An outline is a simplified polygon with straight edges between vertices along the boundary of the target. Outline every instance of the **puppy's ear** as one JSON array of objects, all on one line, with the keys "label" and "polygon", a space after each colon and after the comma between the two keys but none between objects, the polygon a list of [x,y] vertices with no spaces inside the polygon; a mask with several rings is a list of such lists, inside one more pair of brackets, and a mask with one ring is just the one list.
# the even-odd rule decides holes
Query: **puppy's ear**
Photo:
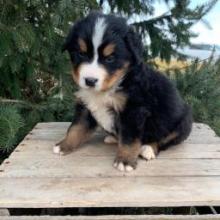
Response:
[{"label": "puppy's ear", "polygon": [[135,32],[133,27],[130,26],[127,33],[125,37],[125,42],[127,46],[127,47],[131,54],[135,64],[140,64],[143,60],[143,45],[141,39],[141,38],[138,33]]},{"label": "puppy's ear", "polygon": [[61,48],[61,51],[62,53],[67,50],[67,45],[65,41]]},{"label": "puppy's ear", "polygon": [[62,46],[61,51],[63,52],[70,49],[71,45],[71,44],[73,40],[76,36],[77,32],[77,29],[79,26],[80,21],[77,21],[70,29],[68,34]]},{"label": "puppy's ear", "polygon": [[68,50],[70,43],[73,37],[73,27],[68,34],[65,40],[65,41],[62,46],[61,51],[62,52],[66,51],[67,50]]}]

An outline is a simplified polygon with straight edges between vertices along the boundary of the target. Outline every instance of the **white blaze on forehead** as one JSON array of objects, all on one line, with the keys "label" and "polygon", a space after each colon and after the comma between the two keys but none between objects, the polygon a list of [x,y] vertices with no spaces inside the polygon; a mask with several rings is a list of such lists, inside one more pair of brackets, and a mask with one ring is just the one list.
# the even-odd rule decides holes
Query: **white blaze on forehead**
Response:
[{"label": "white blaze on forehead", "polygon": [[91,63],[88,63],[82,64],[80,71],[80,76],[79,83],[81,87],[86,88],[88,87],[85,84],[85,78],[90,77],[92,77],[98,79],[97,84],[96,82],[95,90],[97,90],[97,91],[101,89],[103,82],[106,76],[106,71],[103,67],[98,64],[98,49],[102,42],[107,26],[106,22],[104,17],[98,17],[96,21],[94,26],[92,40],[94,53],[93,55],[93,59]]},{"label": "white blaze on forehead", "polygon": [[103,38],[106,28],[107,24],[106,26],[105,19],[102,17],[98,17],[96,21],[93,33],[92,41],[93,45],[95,58],[97,58],[98,52],[97,53],[98,48],[102,42]]}]

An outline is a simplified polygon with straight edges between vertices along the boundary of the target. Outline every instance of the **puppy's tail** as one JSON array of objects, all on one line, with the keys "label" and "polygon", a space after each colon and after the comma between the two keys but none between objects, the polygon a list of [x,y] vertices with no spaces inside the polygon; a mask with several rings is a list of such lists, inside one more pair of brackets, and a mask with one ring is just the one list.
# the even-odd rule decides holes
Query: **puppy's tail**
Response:
[{"label": "puppy's tail", "polygon": [[169,146],[176,145],[187,139],[187,138],[189,135],[191,133],[193,120],[191,107],[186,104],[185,104],[184,108],[184,112],[181,118],[176,125],[175,129],[166,137],[159,142],[159,149],[162,150],[166,150]]}]

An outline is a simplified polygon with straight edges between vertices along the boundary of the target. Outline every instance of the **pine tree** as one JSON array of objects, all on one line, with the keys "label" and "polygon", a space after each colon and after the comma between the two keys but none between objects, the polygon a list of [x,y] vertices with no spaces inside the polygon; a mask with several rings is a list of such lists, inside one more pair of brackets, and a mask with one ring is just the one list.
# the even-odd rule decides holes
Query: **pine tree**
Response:
[{"label": "pine tree", "polygon": [[[182,54],[176,50],[190,45],[190,38],[198,36],[189,29],[197,22],[202,21],[206,24],[209,24],[203,18],[214,6],[218,0],[211,0],[204,4],[199,5],[194,8],[190,7],[191,0],[165,0],[161,1],[153,0],[131,0],[127,1],[121,0],[100,0],[100,6],[104,9],[108,4],[109,11],[118,13],[122,15],[130,18],[130,22],[134,27],[140,34],[144,40],[149,39],[149,42],[145,46],[145,55],[147,59],[158,57],[167,61],[170,61],[171,57],[176,57],[180,59],[187,58]],[[164,13],[156,17],[154,15],[156,10],[155,5],[154,7],[155,2],[164,2],[167,6],[167,11]]]},{"label": "pine tree", "polygon": [[[16,135],[19,130],[23,125],[23,120],[21,116],[18,112],[16,108],[12,106],[1,106],[0,109],[0,133],[5,135],[0,135],[0,150],[2,146],[2,150],[5,151],[9,151],[12,145],[13,147],[16,142],[17,142],[17,137]],[[7,130],[7,133],[4,131]]]},{"label": "pine tree", "polygon": [[[71,82],[70,67],[67,55],[61,53],[61,49],[64,38],[70,27],[70,23],[81,17],[92,8],[96,8],[97,5],[95,1],[77,0],[18,0],[0,0],[0,70],[1,74],[0,81],[0,148],[7,151],[14,148],[15,143],[21,140],[26,133],[39,121],[70,120],[73,105],[69,104],[74,102],[72,94],[74,89]],[[13,110],[8,104],[13,105]],[[22,124],[26,125],[19,129]]]},{"label": "pine tree", "polygon": [[186,101],[188,103],[192,106],[194,120],[197,122],[206,123],[210,125],[215,131],[220,136],[220,77],[220,58],[216,60],[211,56],[208,60],[201,63],[197,59],[190,65],[184,69],[177,69],[169,73],[170,77],[174,82],[179,90],[182,96]]},{"label": "pine tree", "polygon": [[[65,37],[69,30],[71,24],[77,19],[87,14],[92,10],[109,8],[110,12],[115,12],[124,16],[129,17],[137,31],[141,34],[144,43],[147,35],[150,40],[146,45],[146,60],[152,57],[158,56],[168,61],[172,56],[181,55],[175,50],[189,44],[190,40],[194,35],[190,30],[191,26],[202,19],[205,14],[211,9],[217,0],[213,0],[194,9],[189,9],[190,0],[164,0],[168,5],[172,5],[168,12],[158,17],[154,17],[155,10],[154,5],[155,0],[62,0],[0,0],[0,73],[1,71],[0,83],[0,149],[7,151],[11,150],[38,121],[65,121],[70,120],[74,109],[73,88],[70,72],[71,67],[67,54],[61,54],[61,47]],[[141,17],[141,21],[134,20],[137,16]]]}]

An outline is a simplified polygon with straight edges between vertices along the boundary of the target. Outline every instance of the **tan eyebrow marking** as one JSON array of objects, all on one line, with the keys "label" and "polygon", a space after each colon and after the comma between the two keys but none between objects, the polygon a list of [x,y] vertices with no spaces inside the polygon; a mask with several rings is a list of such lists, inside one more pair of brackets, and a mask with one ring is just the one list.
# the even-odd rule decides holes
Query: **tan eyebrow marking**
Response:
[{"label": "tan eyebrow marking", "polygon": [[82,38],[79,38],[78,41],[81,53],[82,52],[87,52],[87,46],[85,42]]},{"label": "tan eyebrow marking", "polygon": [[107,45],[103,50],[103,54],[104,56],[108,56],[112,54],[114,52],[115,48],[115,44],[111,43]]},{"label": "tan eyebrow marking", "polygon": [[129,66],[129,62],[126,62],[123,67],[115,71],[114,74],[110,75],[112,76],[108,75],[106,76],[103,83],[102,88],[103,91],[105,91],[113,86],[117,81],[121,79],[126,72]]}]

